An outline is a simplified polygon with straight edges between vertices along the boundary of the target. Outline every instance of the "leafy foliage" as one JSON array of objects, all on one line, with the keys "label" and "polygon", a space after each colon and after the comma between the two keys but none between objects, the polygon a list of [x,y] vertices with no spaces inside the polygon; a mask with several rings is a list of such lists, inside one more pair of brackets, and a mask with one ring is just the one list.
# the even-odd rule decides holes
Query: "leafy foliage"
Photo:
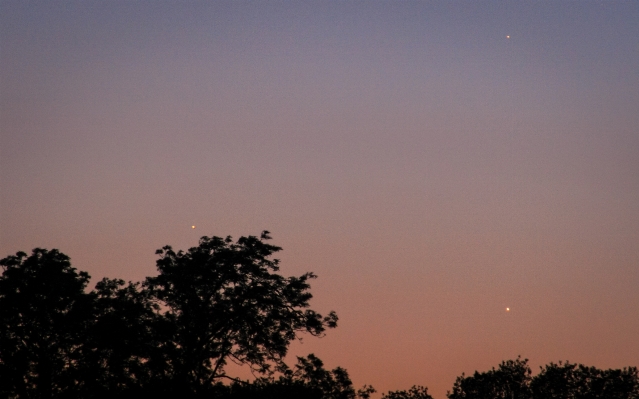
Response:
[{"label": "leafy foliage", "polygon": [[432,396],[428,394],[428,390],[427,387],[419,386],[412,386],[408,391],[404,390],[398,391],[391,391],[383,395],[381,399],[432,399]]},{"label": "leafy foliage", "polygon": [[166,394],[185,397],[200,397],[251,390],[290,392],[344,393],[353,390],[346,371],[338,368],[321,384],[323,391],[315,390],[319,383],[296,378],[267,387],[263,378],[255,384],[237,383],[234,391],[228,391],[219,383],[220,379],[236,380],[224,372],[228,361],[249,365],[256,374],[268,377],[287,368],[283,361],[290,343],[302,333],[318,336],[337,325],[337,315],[332,311],[325,317],[309,308],[311,272],[295,278],[278,275],[278,261],[270,257],[281,248],[266,243],[270,238],[265,230],[260,237],[242,237],[235,242],[231,238],[203,237],[197,247],[175,253],[168,245],[159,251],[158,276],[147,278],[144,283],[129,283],[116,279],[102,279],[90,293],[85,292],[90,276],[85,272],[77,272],[70,264],[69,258],[56,250],[34,249],[30,257],[21,251],[0,261],[3,271],[0,281],[0,396],[21,398],[80,397],[88,398]]},{"label": "leafy foliage", "polygon": [[639,375],[636,367],[612,370],[601,370],[594,367],[588,367],[581,365],[559,362],[558,364],[551,363],[545,366],[533,380],[531,386],[533,399],[554,399],[564,398],[587,399],[639,399]]},{"label": "leafy foliage", "polygon": [[483,373],[475,372],[473,376],[467,377],[463,374],[457,378],[454,384],[452,392],[447,395],[449,399],[483,399],[487,398],[502,399],[526,399],[530,398],[530,390],[529,386],[531,379],[531,371],[527,364],[527,359],[522,360],[519,356],[516,360],[510,360],[502,362],[499,367]]},{"label": "leafy foliage", "polygon": [[[42,398],[80,398],[93,399],[155,397],[238,399],[368,399],[375,391],[370,385],[356,391],[346,369],[338,367],[328,371],[321,360],[312,354],[297,359],[297,364],[290,369],[283,361],[290,343],[302,333],[319,336],[337,325],[337,315],[332,311],[325,317],[309,308],[311,272],[294,278],[278,275],[278,261],[271,256],[281,249],[268,244],[268,231],[259,238],[249,235],[234,242],[231,238],[203,237],[196,248],[176,252],[167,246],[158,251],[158,276],[149,277],[142,283],[128,283],[118,279],[102,279],[91,292],[86,292],[89,275],[72,268],[68,257],[56,250],[34,249],[30,256],[21,251],[0,261],[3,273],[0,277],[0,397],[13,399]],[[639,374],[636,367],[605,370],[569,363],[549,363],[533,378],[526,359],[503,361],[496,370],[459,376],[447,396],[451,399],[639,399]],[[425,386],[414,386],[408,390],[392,391],[383,395],[381,399],[432,399]],[[229,361],[249,366],[258,378],[250,383],[226,375],[225,367]]]},{"label": "leafy foliage", "polygon": [[307,357],[297,357],[297,363],[293,369],[284,368],[281,375],[277,379],[272,376],[259,378],[251,384],[241,383],[235,383],[230,386],[230,391],[226,397],[230,399],[249,398],[258,398],[262,399],[277,398],[339,399],[368,399],[375,390],[370,386],[365,386],[361,389],[355,391],[347,371],[339,367],[332,370],[325,370],[322,360],[310,353]]},{"label": "leafy foliage", "polygon": [[122,280],[105,279],[97,283],[92,295],[92,321],[88,324],[82,346],[82,360],[78,382],[78,390],[85,393],[101,391],[116,392],[139,389],[165,379],[168,372],[168,367],[159,334],[166,323],[157,313],[159,308],[147,290],[142,289],[139,283],[126,283]]},{"label": "leafy foliage", "polygon": [[86,324],[90,319],[90,296],[83,292],[90,278],[86,272],[78,273],[70,264],[69,258],[56,250],[47,251],[36,247],[29,257],[24,251],[0,260],[3,271],[0,282],[0,392],[4,397],[15,395],[22,397],[35,396],[45,398],[62,395],[74,386],[74,376],[78,368]]},{"label": "leafy foliage", "polygon": [[337,315],[333,312],[325,317],[308,308],[311,297],[309,280],[316,277],[312,273],[287,278],[278,274],[278,260],[269,257],[281,248],[265,243],[270,238],[265,230],[260,239],[254,236],[242,237],[234,243],[231,238],[203,237],[198,246],[183,252],[174,252],[169,245],[158,251],[160,258],[157,262],[159,276],[146,279],[145,286],[166,310],[163,315],[172,327],[163,337],[169,356],[170,367],[178,384],[200,391],[219,378],[231,378],[224,373],[224,367],[229,360],[241,364],[248,364],[256,373],[267,374],[273,372],[273,366],[282,367],[289,344],[301,331],[320,337],[325,329],[337,327]]},{"label": "leafy foliage", "polygon": [[289,370],[285,371],[284,376],[280,381],[289,381],[293,383],[300,383],[322,393],[322,398],[327,399],[351,399],[358,398],[367,399],[375,390],[370,386],[365,386],[356,392],[347,371],[339,366],[331,371],[325,369],[322,361],[313,354],[310,354],[306,357],[298,357],[298,362],[293,371]]},{"label": "leafy foliage", "polygon": [[462,399],[517,398],[538,399],[639,399],[639,375],[636,367],[604,370],[570,363],[551,363],[545,366],[538,375],[531,377],[530,370],[527,365],[527,359],[518,359],[504,362],[496,369],[483,373],[475,372],[473,376],[467,377],[463,375],[457,378],[452,391],[448,393],[448,399]]}]

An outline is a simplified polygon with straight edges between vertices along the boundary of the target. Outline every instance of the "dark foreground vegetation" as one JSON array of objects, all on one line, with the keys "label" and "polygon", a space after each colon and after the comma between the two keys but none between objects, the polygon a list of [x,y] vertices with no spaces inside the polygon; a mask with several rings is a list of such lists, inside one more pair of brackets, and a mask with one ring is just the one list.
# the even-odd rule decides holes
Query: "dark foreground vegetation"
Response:
[{"label": "dark foreground vegetation", "polygon": [[[158,250],[157,275],[137,284],[116,279],[103,279],[88,293],[89,275],[72,267],[67,256],[55,250],[34,249],[31,255],[21,252],[0,260],[3,271],[0,281],[0,398],[164,398],[365,399],[375,392],[370,385],[355,390],[346,369],[326,370],[321,360],[312,354],[297,359],[297,364],[290,366],[283,362],[290,343],[302,334],[321,337],[327,329],[336,327],[338,319],[334,311],[324,316],[309,308],[311,272],[294,278],[278,275],[278,261],[271,256],[281,248],[268,244],[268,232],[263,232],[261,237],[247,236],[234,241],[230,238],[203,237],[197,247],[176,252],[168,246]],[[556,398],[569,399],[639,399],[639,379],[637,369],[605,370],[568,363],[549,364],[533,377],[525,359],[509,360],[487,372],[458,377],[447,397],[451,399],[492,398],[527,399]],[[431,399],[425,387],[415,386],[408,390],[387,392],[383,399]],[[249,366],[257,378],[251,382],[238,380],[225,372],[228,362]]]}]

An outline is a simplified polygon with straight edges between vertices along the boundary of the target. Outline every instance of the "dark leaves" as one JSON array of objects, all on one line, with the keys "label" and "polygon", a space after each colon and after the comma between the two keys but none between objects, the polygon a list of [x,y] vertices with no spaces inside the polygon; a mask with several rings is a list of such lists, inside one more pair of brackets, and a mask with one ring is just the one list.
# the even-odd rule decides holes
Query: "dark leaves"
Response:
[{"label": "dark leaves", "polygon": [[229,360],[249,365],[258,373],[269,373],[273,366],[281,363],[291,341],[300,333],[306,332],[319,337],[327,328],[336,327],[337,317],[334,312],[325,317],[307,308],[311,298],[309,280],[316,277],[311,272],[298,277],[284,277],[278,274],[277,260],[270,257],[281,248],[265,243],[270,237],[266,230],[259,239],[253,236],[241,237],[234,243],[230,237],[201,237],[198,247],[194,247],[185,252],[174,252],[169,246],[159,250],[160,258],[157,262],[159,276],[146,279],[145,286],[166,310],[165,315],[174,319],[176,330],[170,341],[178,352],[172,365],[177,378],[185,380],[192,386],[205,386],[224,375],[224,367]]},{"label": "dark leaves", "polygon": [[396,391],[391,391],[383,395],[381,399],[432,399],[432,396],[428,394],[428,390],[427,387],[419,386],[412,386],[408,391],[404,390]]}]

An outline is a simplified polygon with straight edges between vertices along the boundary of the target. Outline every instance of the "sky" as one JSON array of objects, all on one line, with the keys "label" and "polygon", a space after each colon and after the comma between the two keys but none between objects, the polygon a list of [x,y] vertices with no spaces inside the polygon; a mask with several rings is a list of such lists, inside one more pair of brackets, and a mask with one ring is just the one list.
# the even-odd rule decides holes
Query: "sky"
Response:
[{"label": "sky", "polygon": [[535,370],[551,361],[567,360],[606,369],[639,365],[639,1],[476,1],[339,1],[205,2],[135,1],[30,2],[0,1],[0,258],[37,247],[57,248],[71,257],[73,266],[90,273],[94,283],[104,276],[136,281],[155,274],[156,249],[168,244],[179,250],[195,246],[200,236],[255,235],[270,230],[285,276],[314,271],[312,307],[320,312],[337,311],[340,326],[320,339],[309,337],[291,347],[291,354],[316,353],[328,367],[346,367],[356,386],[372,384],[381,392],[425,384],[436,399],[443,399],[458,375],[487,370],[521,354]]}]

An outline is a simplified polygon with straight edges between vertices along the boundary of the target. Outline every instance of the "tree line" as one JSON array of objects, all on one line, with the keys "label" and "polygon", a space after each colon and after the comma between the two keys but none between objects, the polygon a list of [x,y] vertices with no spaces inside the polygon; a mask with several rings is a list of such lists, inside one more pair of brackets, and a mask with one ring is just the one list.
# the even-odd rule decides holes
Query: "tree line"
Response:
[{"label": "tree line", "polygon": [[[260,237],[202,237],[196,247],[176,252],[169,245],[157,250],[157,275],[138,282],[104,278],[88,291],[89,275],[72,267],[68,256],[56,250],[34,249],[30,255],[20,252],[1,260],[0,293],[0,398],[137,398],[152,397],[244,399],[249,398],[368,399],[375,391],[370,384],[356,390],[345,368],[327,370],[321,360],[312,354],[299,358],[292,367],[284,362],[290,343],[304,334],[319,337],[337,326],[338,318],[334,311],[324,316],[310,308],[310,281],[317,277],[312,273],[288,277],[279,274],[279,261],[272,256],[282,248],[268,244],[269,233],[265,230]],[[448,399],[518,398],[639,399],[639,379],[636,366],[612,371],[568,363],[550,363],[533,377],[525,359],[508,360],[487,372],[457,377]],[[425,386],[414,386],[410,389],[384,393],[382,399],[432,399]],[[243,381],[225,372],[229,362],[249,367],[256,377],[253,381]]]}]

